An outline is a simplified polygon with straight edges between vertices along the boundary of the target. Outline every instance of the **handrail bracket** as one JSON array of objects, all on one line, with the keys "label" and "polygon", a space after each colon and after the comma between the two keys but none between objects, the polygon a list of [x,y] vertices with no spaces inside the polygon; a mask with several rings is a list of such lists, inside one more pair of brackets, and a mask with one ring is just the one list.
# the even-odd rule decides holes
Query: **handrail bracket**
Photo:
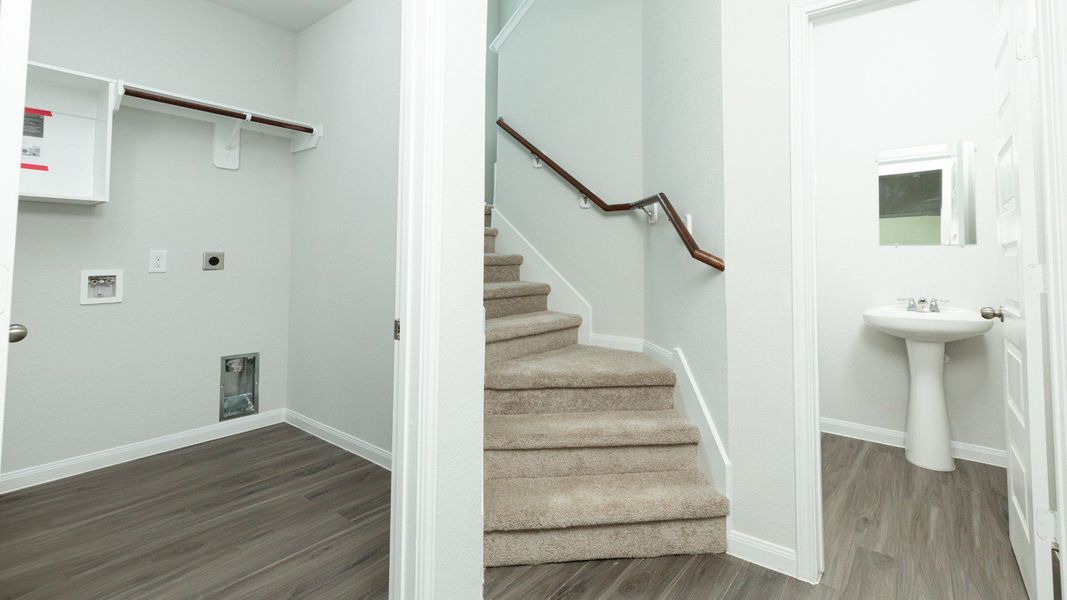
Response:
[{"label": "handrail bracket", "polygon": [[649,224],[654,224],[658,222],[659,214],[659,204],[650,204],[652,205],[637,207],[641,210],[646,213]]}]

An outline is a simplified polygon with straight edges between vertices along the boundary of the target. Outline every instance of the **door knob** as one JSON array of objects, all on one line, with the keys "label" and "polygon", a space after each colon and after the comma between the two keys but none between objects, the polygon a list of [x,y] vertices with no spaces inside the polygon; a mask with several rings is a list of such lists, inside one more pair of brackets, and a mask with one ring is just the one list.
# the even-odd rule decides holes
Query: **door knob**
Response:
[{"label": "door knob", "polygon": [[15,343],[21,341],[26,338],[28,334],[28,330],[24,325],[14,323],[9,325],[9,343]]},{"label": "door knob", "polygon": [[991,320],[997,317],[1002,322],[1004,322],[1004,311],[1002,306],[997,308],[989,307],[984,307],[980,309],[980,313],[983,319]]}]

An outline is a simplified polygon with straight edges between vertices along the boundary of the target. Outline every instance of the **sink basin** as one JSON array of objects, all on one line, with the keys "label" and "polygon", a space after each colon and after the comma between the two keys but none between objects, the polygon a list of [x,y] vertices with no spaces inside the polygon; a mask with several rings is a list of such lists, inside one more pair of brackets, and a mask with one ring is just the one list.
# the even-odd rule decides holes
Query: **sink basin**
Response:
[{"label": "sink basin", "polygon": [[864,319],[869,326],[884,333],[909,340],[943,343],[957,341],[982,334],[992,329],[993,321],[983,319],[977,310],[941,307],[941,312],[926,312],[908,311],[904,306],[891,305],[867,309],[863,314]]},{"label": "sink basin", "polygon": [[909,462],[928,469],[940,471],[952,471],[955,467],[951,451],[951,434],[945,399],[943,379],[945,344],[984,334],[992,328],[994,321],[983,319],[977,310],[941,307],[941,312],[908,311],[904,306],[890,305],[867,309],[863,314],[864,321],[871,327],[879,331],[905,340],[909,362],[910,382],[905,442],[905,454]]}]

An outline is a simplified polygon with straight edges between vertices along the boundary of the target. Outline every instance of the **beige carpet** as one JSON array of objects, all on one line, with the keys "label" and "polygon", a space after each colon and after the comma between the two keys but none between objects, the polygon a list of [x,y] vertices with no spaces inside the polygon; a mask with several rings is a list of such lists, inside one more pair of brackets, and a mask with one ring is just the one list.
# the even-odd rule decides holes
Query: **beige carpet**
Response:
[{"label": "beige carpet", "polygon": [[577,344],[581,317],[548,310],[549,285],[520,281],[522,255],[496,253],[497,230],[491,227],[491,210],[486,206],[484,300],[486,312],[485,435],[485,566],[495,566],[598,559],[724,552],[726,548],[725,521],[729,502],[704,479],[697,467],[698,429],[674,411],[673,395],[675,372],[643,354]]}]

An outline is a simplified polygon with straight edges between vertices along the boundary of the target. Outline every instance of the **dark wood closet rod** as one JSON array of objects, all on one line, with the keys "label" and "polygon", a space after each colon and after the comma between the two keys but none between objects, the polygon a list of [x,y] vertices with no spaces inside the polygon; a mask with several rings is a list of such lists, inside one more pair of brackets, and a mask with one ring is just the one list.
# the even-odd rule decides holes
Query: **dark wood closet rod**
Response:
[{"label": "dark wood closet rod", "polygon": [[182,98],[140,89],[126,85],[124,85],[124,94],[129,96],[179,107],[242,120],[246,120],[256,123],[310,134],[314,133],[314,129],[305,125],[284,121],[250,113],[246,113]]}]

